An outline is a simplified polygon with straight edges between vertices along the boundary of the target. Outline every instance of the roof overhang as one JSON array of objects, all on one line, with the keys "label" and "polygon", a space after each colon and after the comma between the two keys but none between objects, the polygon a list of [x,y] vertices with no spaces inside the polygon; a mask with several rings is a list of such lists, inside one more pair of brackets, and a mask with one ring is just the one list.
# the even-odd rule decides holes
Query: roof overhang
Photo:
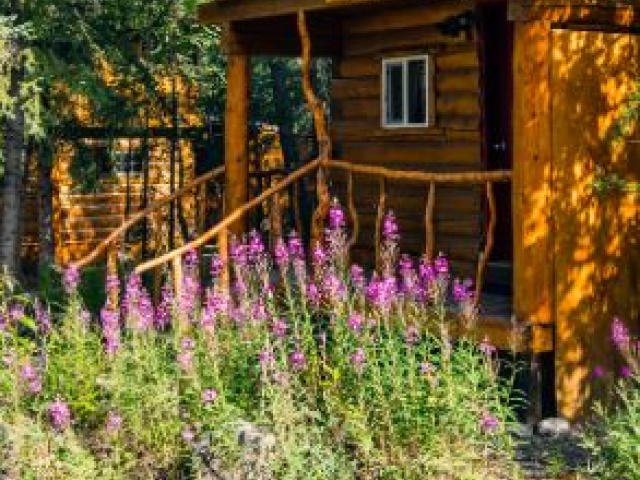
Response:
[{"label": "roof overhang", "polygon": [[360,4],[385,4],[406,2],[406,0],[216,0],[202,5],[198,8],[198,19],[201,24],[222,24],[230,22],[286,15],[295,13],[300,10],[309,11],[315,11],[331,9],[341,9],[356,7]]}]

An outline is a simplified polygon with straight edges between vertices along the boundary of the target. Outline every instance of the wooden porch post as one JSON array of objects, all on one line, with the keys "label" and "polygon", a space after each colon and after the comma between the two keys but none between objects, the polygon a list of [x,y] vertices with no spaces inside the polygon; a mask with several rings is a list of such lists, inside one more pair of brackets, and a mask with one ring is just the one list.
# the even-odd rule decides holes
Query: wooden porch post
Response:
[{"label": "wooden porch post", "polygon": [[[225,122],[225,194],[224,213],[225,217],[248,201],[249,151],[248,145],[250,88],[250,58],[240,43],[233,24],[227,24],[226,29],[227,69],[227,92]],[[239,235],[245,231],[246,223],[244,219],[240,219],[229,228],[232,234]]]}]

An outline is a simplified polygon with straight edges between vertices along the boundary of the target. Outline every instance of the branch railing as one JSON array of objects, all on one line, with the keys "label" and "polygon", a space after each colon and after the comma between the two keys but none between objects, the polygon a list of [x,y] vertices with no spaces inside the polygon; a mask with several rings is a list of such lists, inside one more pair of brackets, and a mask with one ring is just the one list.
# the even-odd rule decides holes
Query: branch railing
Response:
[{"label": "branch railing", "polygon": [[[427,191],[424,219],[425,227],[425,256],[430,260],[434,259],[435,245],[435,210],[438,185],[474,185],[483,186],[487,205],[487,217],[484,247],[479,253],[475,277],[476,301],[480,303],[486,267],[492,251],[497,220],[496,200],[493,187],[496,182],[510,182],[512,173],[506,170],[496,171],[474,171],[454,173],[433,173],[418,171],[396,170],[383,167],[350,163],[349,161],[317,158],[284,178],[227,216],[223,220],[196,239],[156,258],[142,263],[134,270],[139,274],[168,263],[172,263],[175,276],[179,276],[182,269],[181,258],[188,252],[199,248],[212,242],[217,242],[224,261],[228,260],[227,247],[229,226],[241,219],[254,209],[269,205],[269,221],[271,237],[282,236],[283,218],[279,199],[288,188],[315,172],[319,183],[326,182],[326,176],[330,170],[339,170],[347,173],[346,205],[350,218],[352,229],[347,243],[350,249],[357,243],[360,229],[360,222],[355,203],[355,175],[370,176],[379,178],[379,195],[375,229],[376,261],[379,257],[384,218],[387,201],[387,185],[389,181],[398,181],[425,184]],[[324,223],[330,200],[327,192],[317,191],[317,205],[312,221],[319,221],[320,225]],[[298,210],[294,202],[288,207]],[[295,227],[300,230],[299,220]]]}]

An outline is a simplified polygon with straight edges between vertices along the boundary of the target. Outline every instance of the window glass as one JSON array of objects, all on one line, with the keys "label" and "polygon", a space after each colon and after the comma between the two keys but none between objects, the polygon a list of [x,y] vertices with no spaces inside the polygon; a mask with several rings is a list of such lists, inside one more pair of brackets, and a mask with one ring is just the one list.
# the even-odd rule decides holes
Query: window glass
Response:
[{"label": "window glass", "polygon": [[403,70],[403,65],[399,63],[386,64],[386,124],[402,124],[404,120]]},{"label": "window glass", "polygon": [[408,110],[407,120],[409,124],[426,124],[426,63],[424,59],[417,59],[415,60],[409,60],[407,64],[407,106]]}]

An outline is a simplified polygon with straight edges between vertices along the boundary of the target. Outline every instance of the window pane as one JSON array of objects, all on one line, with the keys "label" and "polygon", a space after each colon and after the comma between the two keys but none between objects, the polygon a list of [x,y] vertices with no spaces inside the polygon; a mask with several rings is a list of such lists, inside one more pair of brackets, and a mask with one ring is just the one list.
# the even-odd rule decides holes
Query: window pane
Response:
[{"label": "window pane", "polygon": [[403,69],[401,64],[391,64],[386,66],[386,123],[390,124],[403,123],[404,116],[403,107]]},{"label": "window pane", "polygon": [[412,60],[408,62],[408,76],[407,80],[408,104],[408,122],[414,124],[422,124],[426,123],[426,62],[423,58],[419,60]]}]

